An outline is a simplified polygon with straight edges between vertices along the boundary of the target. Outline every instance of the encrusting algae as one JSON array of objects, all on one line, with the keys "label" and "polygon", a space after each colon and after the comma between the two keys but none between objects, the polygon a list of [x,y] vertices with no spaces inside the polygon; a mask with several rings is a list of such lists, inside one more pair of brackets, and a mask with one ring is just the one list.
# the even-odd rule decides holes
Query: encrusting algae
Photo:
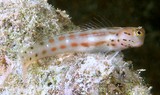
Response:
[{"label": "encrusting algae", "polygon": [[[143,80],[136,71],[131,68],[132,63],[123,61],[123,54],[119,51],[131,47],[138,47],[142,45],[144,40],[144,31],[142,27],[124,27],[110,28],[92,29],[84,31],[80,31],[70,20],[69,16],[65,12],[55,8],[50,5],[44,0],[14,0],[16,1],[8,0],[2,0],[0,3],[0,36],[1,52],[2,56],[0,60],[0,67],[4,69],[0,73],[0,83],[1,87],[0,94],[3,95],[11,95],[18,94],[31,95],[29,94],[38,95],[53,94],[60,95],[75,95],[79,94],[100,95],[136,95],[138,92],[138,95],[151,95],[150,92],[151,87],[147,87],[143,84]],[[25,68],[27,72],[25,76],[25,84],[23,78],[24,72],[22,72]],[[23,70],[21,69],[23,64]],[[107,53],[100,53],[105,52]]]}]

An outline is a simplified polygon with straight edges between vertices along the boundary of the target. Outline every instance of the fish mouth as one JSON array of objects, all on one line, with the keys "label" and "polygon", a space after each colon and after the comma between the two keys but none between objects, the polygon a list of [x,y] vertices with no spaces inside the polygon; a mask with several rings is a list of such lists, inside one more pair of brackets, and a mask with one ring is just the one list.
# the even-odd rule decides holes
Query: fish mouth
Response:
[{"label": "fish mouth", "polygon": [[144,42],[137,42],[132,46],[134,47],[138,47],[142,46]]}]

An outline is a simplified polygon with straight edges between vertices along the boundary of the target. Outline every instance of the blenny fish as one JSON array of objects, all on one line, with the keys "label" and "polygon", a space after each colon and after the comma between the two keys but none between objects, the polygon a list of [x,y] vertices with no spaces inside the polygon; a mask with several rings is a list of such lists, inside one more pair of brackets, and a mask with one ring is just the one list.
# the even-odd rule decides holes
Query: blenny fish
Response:
[{"label": "blenny fish", "polygon": [[48,39],[48,42],[43,43],[39,43],[35,44],[26,50],[23,50],[21,54],[21,59],[23,63],[23,69],[26,69],[32,62],[45,57],[52,56],[63,53],[70,52],[101,52],[118,51],[133,47],[140,47],[144,42],[145,32],[143,28],[141,27],[107,27],[109,28],[91,29],[80,32],[78,31],[73,32],[75,33],[66,34],[54,37],[50,39]]}]

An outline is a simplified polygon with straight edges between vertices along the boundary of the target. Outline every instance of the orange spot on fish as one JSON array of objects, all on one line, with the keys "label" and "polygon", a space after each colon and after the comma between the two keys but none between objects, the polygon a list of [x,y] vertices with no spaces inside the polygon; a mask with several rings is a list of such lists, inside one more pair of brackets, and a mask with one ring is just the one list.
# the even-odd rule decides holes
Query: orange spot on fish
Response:
[{"label": "orange spot on fish", "polygon": [[95,45],[96,46],[102,45],[106,43],[106,41],[98,41],[100,42],[96,42]]},{"label": "orange spot on fish", "polygon": [[102,32],[92,32],[93,35],[98,36],[103,36],[107,34],[103,32]]},{"label": "orange spot on fish", "polygon": [[83,37],[89,35],[86,33],[82,33],[78,35],[81,36]]},{"label": "orange spot on fish", "polygon": [[66,45],[61,45],[60,47],[61,49],[65,49],[66,47]]},{"label": "orange spot on fish", "polygon": [[81,43],[81,45],[85,47],[89,47],[89,43],[83,42],[85,43]]},{"label": "orange spot on fish", "polygon": [[51,49],[52,51],[56,51],[58,49],[56,47],[52,47]]},{"label": "orange spot on fish", "polygon": [[70,39],[74,39],[75,37],[76,36],[72,34],[70,35],[69,36]]},{"label": "orange spot on fish", "polygon": [[49,43],[54,43],[54,39],[49,39]]},{"label": "orange spot on fish", "polygon": [[98,35],[100,33],[96,32],[92,32],[93,35]]},{"label": "orange spot on fish", "polygon": [[75,43],[71,43],[72,48],[73,47],[77,47],[78,45],[78,44],[74,42]]},{"label": "orange spot on fish", "polygon": [[60,36],[59,39],[61,41],[65,39],[65,37],[64,36]]}]

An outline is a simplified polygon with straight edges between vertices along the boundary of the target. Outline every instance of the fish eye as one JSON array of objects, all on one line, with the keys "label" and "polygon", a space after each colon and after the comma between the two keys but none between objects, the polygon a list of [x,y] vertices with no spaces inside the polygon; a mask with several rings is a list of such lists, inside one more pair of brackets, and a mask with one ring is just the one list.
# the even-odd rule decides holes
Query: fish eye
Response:
[{"label": "fish eye", "polygon": [[141,35],[141,31],[137,31],[137,34],[140,35]]},{"label": "fish eye", "polygon": [[135,32],[136,36],[143,36],[144,34],[143,29],[142,28],[139,28],[135,29]]},{"label": "fish eye", "polygon": [[142,35],[142,31],[138,30],[136,32],[137,36],[138,36]]}]

